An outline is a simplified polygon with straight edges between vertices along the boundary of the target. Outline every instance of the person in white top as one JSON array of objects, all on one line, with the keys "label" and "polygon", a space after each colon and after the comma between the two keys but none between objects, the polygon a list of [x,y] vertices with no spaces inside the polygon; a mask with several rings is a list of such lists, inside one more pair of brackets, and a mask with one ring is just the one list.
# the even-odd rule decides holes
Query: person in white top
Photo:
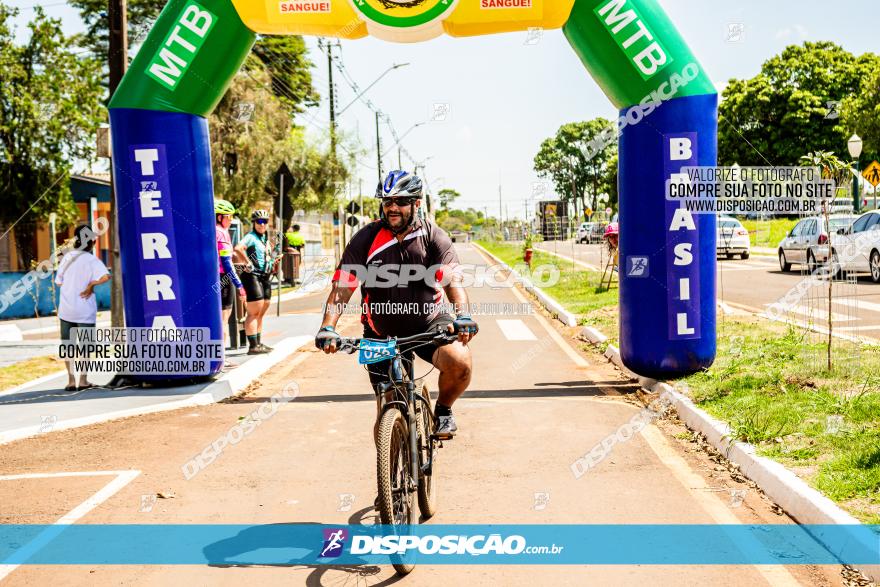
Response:
[{"label": "person in white top", "polygon": [[[109,272],[103,263],[91,253],[97,237],[88,225],[79,225],[75,231],[74,247],[62,257],[55,281],[60,287],[60,301],[58,311],[62,341],[70,341],[70,329],[75,328],[94,328],[96,324],[97,304],[94,288],[110,279]],[[87,379],[87,373],[80,372],[78,386],[76,380],[73,362],[69,360],[65,362],[68,373],[68,384],[64,390],[69,391],[94,387]]]}]

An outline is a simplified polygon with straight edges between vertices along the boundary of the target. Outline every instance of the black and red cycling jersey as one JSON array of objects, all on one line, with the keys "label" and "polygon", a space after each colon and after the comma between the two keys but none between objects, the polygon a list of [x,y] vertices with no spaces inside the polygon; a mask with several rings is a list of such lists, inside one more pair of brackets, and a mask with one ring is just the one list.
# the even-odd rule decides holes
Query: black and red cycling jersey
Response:
[{"label": "black and red cycling jersey", "polygon": [[[362,322],[381,336],[410,336],[425,331],[433,320],[444,310],[442,285],[459,265],[457,254],[447,233],[427,220],[416,220],[412,229],[401,242],[380,221],[376,221],[359,230],[348,244],[333,278],[342,287],[361,288],[362,300]],[[366,278],[385,268],[385,277],[406,275],[407,267],[432,269],[434,279],[409,279],[406,284],[398,284],[396,279],[382,279],[387,285],[382,286],[374,279]]]}]

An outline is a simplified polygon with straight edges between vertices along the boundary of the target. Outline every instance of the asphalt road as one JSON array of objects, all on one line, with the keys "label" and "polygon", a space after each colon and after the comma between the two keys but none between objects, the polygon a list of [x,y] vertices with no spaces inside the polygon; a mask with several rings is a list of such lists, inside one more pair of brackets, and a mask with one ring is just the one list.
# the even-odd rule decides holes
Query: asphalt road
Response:
[{"label": "asphalt road", "polygon": [[[731,308],[756,313],[766,312],[769,306],[781,302],[791,290],[798,291],[800,284],[809,277],[802,266],[794,266],[791,272],[782,273],[776,257],[753,254],[748,260],[722,259],[717,260],[717,286],[718,300]],[[834,331],[871,339],[880,339],[880,284],[873,284],[866,274],[842,281],[836,279],[832,287],[833,300],[832,311]],[[792,304],[785,304],[785,315],[795,323],[803,324],[810,323],[819,327],[827,326],[827,280],[817,280]],[[539,242],[538,248],[579,261],[595,268],[602,268],[605,258],[602,245],[576,244],[572,241],[558,242]]]},{"label": "asphalt road", "polygon": [[[351,355],[328,356],[308,347],[270,371],[237,400],[46,434],[0,447],[0,523],[52,523],[74,510],[79,523],[291,523],[374,524],[375,464],[372,430],[375,408],[366,375]],[[574,476],[570,465],[641,412],[642,404],[633,399],[634,389],[604,359],[570,344],[575,333],[530,310],[518,289],[472,288],[471,301],[486,311],[474,313],[482,328],[471,347],[475,366],[471,388],[455,407],[461,433],[441,450],[436,471],[439,513],[427,523],[704,524],[792,523],[761,495],[694,444],[676,421],[656,420],[624,442],[580,478]],[[400,583],[418,585],[842,585],[839,566],[429,566],[425,565]],[[0,569],[9,585],[109,585],[230,584],[387,585],[395,581],[391,567],[232,566],[228,567],[176,566],[28,566]],[[296,383],[297,399],[280,405],[273,416],[187,481],[181,469],[190,459],[274,395]],[[108,480],[86,476],[95,471],[124,471],[116,490],[88,501]],[[289,312],[314,313],[322,300],[317,296],[286,305]],[[345,317],[339,328],[347,337],[361,334],[355,315]],[[487,263],[472,246],[459,247],[463,263]],[[436,373],[431,373],[427,385],[436,390]],[[40,476],[64,472],[70,476]]]}]

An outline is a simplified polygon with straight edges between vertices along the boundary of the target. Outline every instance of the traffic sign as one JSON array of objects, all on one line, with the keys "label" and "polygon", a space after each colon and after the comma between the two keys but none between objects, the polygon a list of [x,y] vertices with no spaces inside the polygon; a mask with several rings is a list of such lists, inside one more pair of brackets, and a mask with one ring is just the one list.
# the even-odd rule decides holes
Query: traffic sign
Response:
[{"label": "traffic sign", "polygon": [[864,170],[862,174],[864,178],[876,188],[880,183],[880,162],[874,161]]},{"label": "traffic sign", "polygon": [[286,164],[283,161],[281,165],[277,170],[273,178],[273,184],[280,193],[283,191],[286,193],[292,187],[294,179],[292,173]]},{"label": "traffic sign", "polygon": [[350,214],[358,214],[360,211],[360,207],[355,201],[351,201],[346,208],[346,211]]},{"label": "traffic sign", "polygon": [[350,227],[354,227],[358,226],[359,222],[358,218],[354,216],[349,216],[346,221],[347,223]]},{"label": "traffic sign", "polygon": [[586,209],[584,212],[586,217],[589,218],[593,215],[593,210],[590,208],[586,208]]}]

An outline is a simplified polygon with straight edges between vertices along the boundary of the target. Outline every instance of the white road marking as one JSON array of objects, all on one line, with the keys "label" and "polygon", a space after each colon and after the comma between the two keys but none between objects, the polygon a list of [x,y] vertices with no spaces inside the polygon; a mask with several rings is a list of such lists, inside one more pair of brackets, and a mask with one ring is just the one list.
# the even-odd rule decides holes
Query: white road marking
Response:
[{"label": "white road marking", "polygon": [[527,341],[538,340],[534,334],[522,320],[518,319],[496,319],[497,324],[506,338],[511,341]]},{"label": "white road marking", "polygon": [[880,304],[857,299],[845,298],[834,298],[834,303],[854,308],[862,309],[874,312],[880,312]]},{"label": "white road marking", "polygon": [[[814,308],[798,305],[784,307],[785,311],[798,314],[824,322],[826,321],[828,316],[827,309],[819,308]],[[859,320],[859,318],[832,312],[832,320],[835,322],[841,322]],[[774,304],[763,304],[768,307]]]},{"label": "white road marking", "polygon": [[[578,367],[586,367],[590,364],[574,350],[570,347],[554,328],[547,321],[540,313],[536,312],[532,315],[545,330],[551,338],[566,354]],[[531,300],[528,300],[515,286],[509,289],[519,302],[533,305]],[[488,266],[494,266],[494,261],[484,252],[478,248],[475,248],[477,252],[484,260],[488,260],[491,264]]]},{"label": "white road marking", "polygon": [[[73,524],[99,505],[107,500],[128,484],[142,472],[135,470],[128,471],[98,471],[76,472],[46,473],[32,473],[0,476],[0,481],[28,479],[49,478],[105,476],[112,475],[116,477],[94,494],[62,517],[21,548],[15,552],[15,558],[26,561],[62,533],[68,526]],[[0,582],[21,565],[21,563],[13,564],[0,564]]]}]

